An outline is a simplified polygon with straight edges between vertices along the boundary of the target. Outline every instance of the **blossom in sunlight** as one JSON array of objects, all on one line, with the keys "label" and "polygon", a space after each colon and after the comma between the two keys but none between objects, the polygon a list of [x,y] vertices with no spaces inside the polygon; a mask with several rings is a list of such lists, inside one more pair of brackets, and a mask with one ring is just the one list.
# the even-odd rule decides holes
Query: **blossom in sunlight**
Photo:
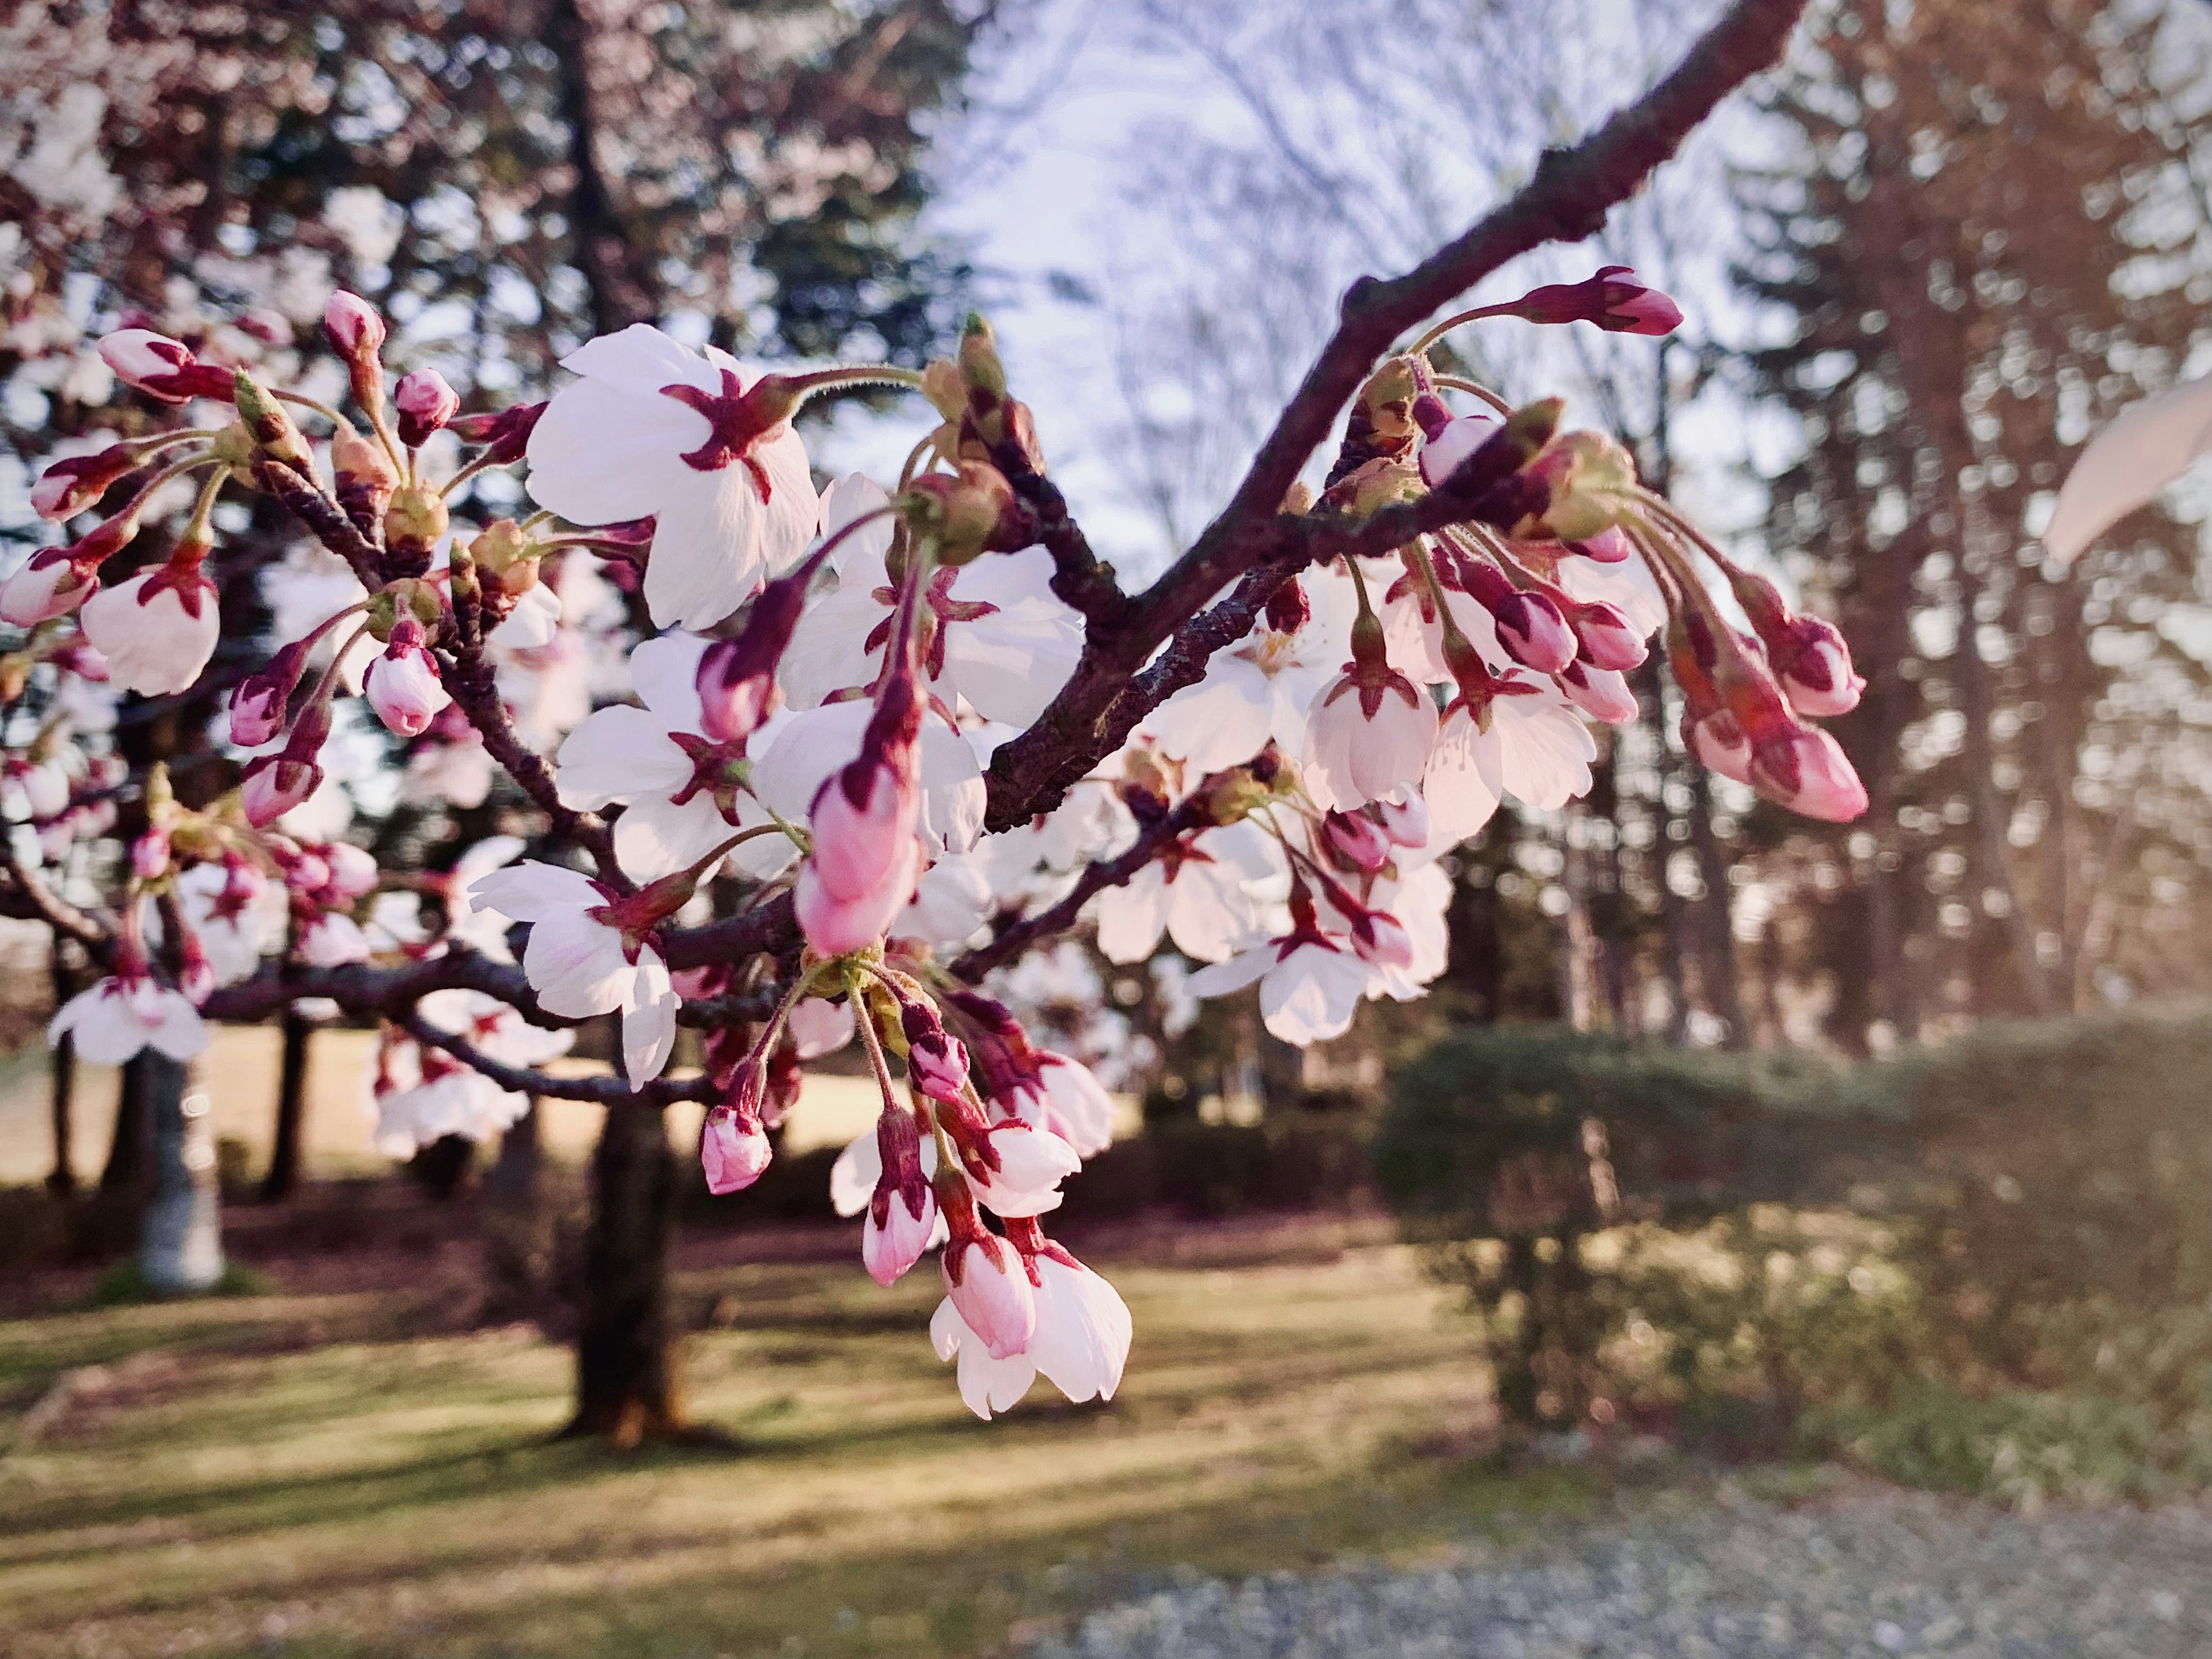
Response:
[{"label": "blossom in sunlight", "polygon": [[592,880],[577,872],[526,860],[479,878],[471,890],[473,909],[489,910],[532,927],[522,963],[530,983],[545,1012],[572,1019],[618,1012],[622,1012],[625,1069],[634,1085],[659,1076],[673,1050],[678,1000],[664,961],[654,947],[617,924],[608,896]]},{"label": "blossom in sunlight", "polygon": [[47,1033],[50,1043],[70,1036],[80,1060],[96,1065],[120,1065],[150,1047],[176,1060],[188,1060],[206,1048],[210,1035],[192,1002],[181,992],[156,983],[140,964],[103,979],[64,1004],[50,1022]]},{"label": "blossom in sunlight", "polygon": [[173,562],[132,576],[116,586],[103,588],[84,605],[82,616],[86,635],[107,660],[110,676],[119,687],[149,696],[175,695],[191,689],[213,654],[221,629],[216,588],[194,561],[183,567]]},{"label": "blossom in sunlight", "polygon": [[804,447],[788,424],[789,409],[771,396],[775,384],[714,348],[696,354],[656,328],[641,324],[586,343],[562,362],[579,379],[556,393],[530,434],[528,488],[534,501],[577,524],[598,526],[651,518],[655,525],[642,587],[655,624],[704,629],[732,614],[768,580],[796,562],[816,532],[821,513]]}]

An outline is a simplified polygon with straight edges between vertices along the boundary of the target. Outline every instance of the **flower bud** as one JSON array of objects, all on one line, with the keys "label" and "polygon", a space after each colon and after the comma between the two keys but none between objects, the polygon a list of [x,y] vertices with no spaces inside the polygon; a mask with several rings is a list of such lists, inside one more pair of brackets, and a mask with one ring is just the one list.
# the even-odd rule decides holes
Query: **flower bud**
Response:
[{"label": "flower bud", "polygon": [[1032,1287],[1012,1249],[1002,1239],[978,1229],[964,1242],[957,1237],[942,1255],[942,1270],[947,1294],[963,1320],[994,1358],[1006,1358],[1024,1351],[1036,1331],[1036,1315]]},{"label": "flower bud", "polygon": [[240,418],[260,454],[305,471],[312,464],[312,451],[281,401],[260,386],[243,368],[234,374],[234,393]]},{"label": "flower bud", "polygon": [[1390,860],[1390,843],[1377,819],[1364,811],[1346,812],[1331,809],[1324,817],[1323,825],[1328,849],[1347,866],[1369,872],[1379,872]]},{"label": "flower bud", "polygon": [[325,335],[337,355],[352,362],[374,356],[386,339],[386,326],[380,314],[362,298],[346,290],[336,290],[327,302],[322,319]]},{"label": "flower bud", "polygon": [[96,563],[88,566],[76,562],[69,549],[46,549],[35,554],[0,585],[0,620],[19,628],[30,628],[68,613],[97,592]]},{"label": "flower bud", "polygon": [[[709,1112],[702,1126],[700,1156],[709,1191],[721,1196],[756,1183],[773,1159],[773,1146],[759,1115],[757,1102],[748,1098],[761,1089],[759,1064],[756,1062],[738,1068],[739,1085],[733,1091],[732,1100]],[[737,1103],[738,1096],[749,1097],[744,1104]]]},{"label": "flower bud", "polygon": [[1827,822],[1849,823],[1863,815],[1869,803],[1865,787],[1832,736],[1820,728],[1798,724],[1765,739],[1752,751],[1747,780],[1762,795],[1801,815]]},{"label": "flower bud", "polygon": [[969,1074],[968,1058],[963,1045],[945,1031],[935,1011],[923,1002],[902,1000],[900,1010],[902,1031],[907,1044],[907,1064],[915,1085],[923,1092],[933,1097],[957,1103],[963,1100]]},{"label": "flower bud", "polygon": [[179,342],[145,329],[128,329],[106,335],[98,343],[99,354],[118,380],[163,402],[180,404],[196,398],[228,399],[234,392],[231,371],[198,362],[191,349]]},{"label": "flower bud", "polygon": [[400,379],[392,394],[400,441],[409,448],[419,447],[430,435],[445,427],[459,410],[460,401],[459,395],[435,368],[423,368],[413,371]]},{"label": "flower bud", "polygon": [[516,405],[495,412],[459,416],[449,422],[449,428],[465,445],[488,447],[487,459],[495,465],[509,465],[524,458],[532,432],[548,405],[545,402]]},{"label": "flower bud", "polygon": [[31,503],[37,515],[58,523],[94,507],[110,487],[140,465],[138,450],[130,443],[117,443],[92,454],[70,457],[52,463],[40,476],[31,492]]},{"label": "flower bud", "polygon": [[1621,672],[1579,661],[1570,664],[1558,677],[1561,689],[1576,707],[1592,718],[1607,724],[1625,725],[1637,720],[1640,709],[1638,700]]},{"label": "flower bud", "polygon": [[781,698],[775,672],[795,632],[805,607],[807,570],[803,569],[769,582],[757,599],[744,629],[736,639],[712,642],[701,658],[696,675],[704,734],[722,744],[742,744],[774,713]]},{"label": "flower bud", "polygon": [[1540,324],[1561,324],[1578,320],[1590,322],[1607,331],[1654,336],[1670,334],[1683,321],[1680,308],[1665,295],[1636,280],[1632,267],[1609,264],[1580,283],[1541,286],[1498,311]]},{"label": "flower bud", "polygon": [[367,534],[377,529],[399,481],[384,443],[375,438],[363,436],[349,425],[340,428],[331,441],[331,455],[337,500],[353,522]]},{"label": "flower bud", "polygon": [[453,699],[442,684],[435,659],[428,648],[423,626],[411,614],[399,617],[395,623],[386,651],[370,663],[364,678],[364,690],[370,703],[386,728],[396,734],[410,738],[420,735]]},{"label": "flower bud", "polygon": [[922,1168],[919,1126],[912,1113],[888,1104],[878,1121],[876,1136],[880,1171],[868,1205],[863,1231],[862,1253],[865,1267],[879,1284],[888,1287],[913,1267],[928,1245],[939,1218],[935,1195]]},{"label": "flower bud", "polygon": [[1584,602],[1576,605],[1571,623],[1579,647],[1577,655],[1599,669],[1623,672],[1639,666],[1649,653],[1645,641],[1619,608],[1605,602]]}]

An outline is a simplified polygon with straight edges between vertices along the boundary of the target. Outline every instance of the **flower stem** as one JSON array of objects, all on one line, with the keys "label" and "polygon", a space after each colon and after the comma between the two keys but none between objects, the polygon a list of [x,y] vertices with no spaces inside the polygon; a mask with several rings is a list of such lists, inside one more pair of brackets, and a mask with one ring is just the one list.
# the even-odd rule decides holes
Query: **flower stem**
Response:
[{"label": "flower stem", "polygon": [[1424,353],[1454,329],[1468,323],[1509,314],[1511,307],[1505,304],[1471,309],[1456,314],[1434,325],[1401,355],[1417,356]]}]

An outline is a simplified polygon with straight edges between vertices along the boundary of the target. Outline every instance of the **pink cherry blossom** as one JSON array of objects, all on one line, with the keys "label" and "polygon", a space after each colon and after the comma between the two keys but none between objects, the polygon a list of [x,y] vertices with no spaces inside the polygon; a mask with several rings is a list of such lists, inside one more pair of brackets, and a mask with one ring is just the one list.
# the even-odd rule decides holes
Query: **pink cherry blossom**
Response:
[{"label": "pink cherry blossom", "polygon": [[398,414],[398,432],[402,443],[410,448],[419,447],[435,432],[444,428],[459,409],[460,397],[435,368],[416,369],[400,379],[394,390],[393,403]]},{"label": "pink cherry blossom", "polygon": [[655,624],[704,629],[733,613],[769,578],[795,565],[817,531],[821,510],[803,445],[784,420],[753,425],[744,401],[763,377],[714,348],[696,354],[657,329],[642,324],[590,341],[562,362],[579,379],[556,393],[530,433],[528,489],[539,504],[580,525],[609,525],[652,518],[655,526],[642,588]]},{"label": "pink cherry blossom", "polygon": [[425,731],[437,714],[453,701],[441,678],[436,661],[426,645],[422,624],[404,617],[395,626],[386,650],[371,662],[363,680],[368,699],[384,726],[399,736],[415,737]]},{"label": "pink cherry blossom", "polygon": [[215,586],[195,568],[183,570],[171,564],[134,575],[116,586],[104,588],[83,606],[82,623],[87,636],[107,660],[111,678],[121,688],[149,696],[176,695],[190,689],[205,667],[220,637],[221,623]]},{"label": "pink cherry blossom", "polygon": [[979,1232],[964,1242],[957,1239],[942,1253],[942,1272],[950,1304],[992,1358],[1003,1359],[1024,1351],[1036,1328],[1036,1309],[1031,1284],[1014,1250],[1002,1238]]}]

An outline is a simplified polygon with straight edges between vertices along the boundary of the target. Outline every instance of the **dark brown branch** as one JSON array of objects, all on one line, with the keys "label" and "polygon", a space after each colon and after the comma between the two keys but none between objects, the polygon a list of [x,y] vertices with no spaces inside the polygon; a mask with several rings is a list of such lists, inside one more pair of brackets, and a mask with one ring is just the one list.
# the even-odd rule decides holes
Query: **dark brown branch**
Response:
[{"label": "dark brown branch", "polygon": [[1056,569],[1050,586],[1057,596],[1084,617],[1088,629],[1111,629],[1119,626],[1130,602],[1120,588],[1112,566],[1097,557],[1057,485],[1033,469],[1022,444],[1009,438],[994,447],[993,459],[1022,503],[1036,516],[1037,541],[1052,555]]},{"label": "dark brown branch", "polygon": [[397,1022],[419,1042],[441,1048],[507,1090],[532,1095],[588,1102],[610,1106],[639,1104],[663,1105],[682,1100],[709,1101],[717,1093],[710,1078],[703,1075],[684,1079],[658,1079],[635,1088],[621,1078],[610,1075],[562,1077],[499,1062],[465,1039],[432,1026],[417,1013],[410,1012]]},{"label": "dark brown branch", "polygon": [[452,584],[451,600],[457,636],[441,653],[441,677],[448,692],[484,742],[487,751],[550,818],[555,834],[582,848],[593,861],[600,880],[620,893],[631,890],[632,884],[619,869],[609,827],[596,814],[579,811],[562,803],[552,768],[519,736],[498,689],[495,672],[486,653],[482,603],[473,583],[457,580]]},{"label": "dark brown branch", "polygon": [[1141,830],[1136,842],[1115,859],[1089,864],[1070,892],[1048,909],[1006,926],[988,943],[966,954],[951,965],[951,972],[972,984],[1041,939],[1064,933],[1074,924],[1084,905],[1097,892],[1128,882],[1173,839],[1208,822],[1195,794],[1152,823]]},{"label": "dark brown branch", "polygon": [[253,469],[256,482],[316,536],[326,549],[344,559],[368,591],[374,592],[383,586],[380,552],[335,500],[323,491],[314,478],[277,459],[264,459]]},{"label": "dark brown branch", "polygon": [[58,933],[80,941],[103,965],[112,952],[112,942],[107,927],[59,896],[33,872],[27,868],[11,846],[0,861],[10,880],[9,887],[2,890],[14,903],[10,908],[27,920],[43,921]]},{"label": "dark brown branch", "polygon": [[987,828],[1002,831],[1056,804],[1069,786],[1119,744],[1159,699],[1188,681],[1187,659],[1135,686],[1131,681],[1153,653],[1215,595],[1253,570],[1279,566],[1283,574],[1332,553],[1303,542],[1278,510],[1292,483],[1366,376],[1401,337],[1511,259],[1549,241],[1580,240],[1600,229],[1610,208],[1630,197],[1730,90],[1776,60],[1808,0],[1737,0],[1666,78],[1573,149],[1546,152],[1530,185],[1413,270],[1390,281],[1363,277],[1343,296],[1339,325],[1261,448],[1228,506],[1167,574],[1116,611],[1110,625],[1091,627],[1076,672],[1037,722],[994,753]]}]

